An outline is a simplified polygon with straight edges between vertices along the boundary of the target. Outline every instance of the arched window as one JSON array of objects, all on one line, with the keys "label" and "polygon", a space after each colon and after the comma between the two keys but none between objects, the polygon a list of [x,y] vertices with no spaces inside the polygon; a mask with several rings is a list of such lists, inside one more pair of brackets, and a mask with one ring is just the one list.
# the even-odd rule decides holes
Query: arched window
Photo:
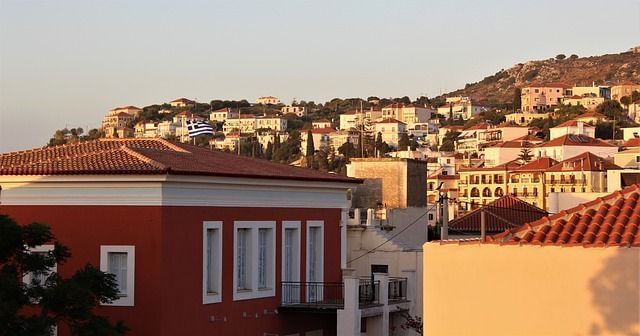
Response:
[{"label": "arched window", "polygon": [[471,197],[478,197],[480,196],[479,189],[475,187],[471,189]]},{"label": "arched window", "polygon": [[482,195],[483,193],[483,197],[490,197],[492,196],[491,191],[488,187],[485,187],[483,190]]},{"label": "arched window", "polygon": [[502,188],[500,187],[499,187],[495,189],[495,193],[493,194],[497,197],[501,197],[504,196],[504,192]]}]

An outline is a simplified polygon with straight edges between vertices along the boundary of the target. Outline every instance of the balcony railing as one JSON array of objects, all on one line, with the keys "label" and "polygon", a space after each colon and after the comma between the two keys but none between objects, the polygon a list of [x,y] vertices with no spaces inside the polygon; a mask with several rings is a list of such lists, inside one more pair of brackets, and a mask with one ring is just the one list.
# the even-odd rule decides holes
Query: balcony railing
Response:
[{"label": "balcony railing", "polygon": [[580,185],[585,183],[587,181],[584,179],[575,179],[573,180],[569,179],[565,179],[563,180],[546,180],[546,184],[557,185],[561,184],[566,185]]},{"label": "balcony railing", "polygon": [[[344,306],[344,284],[337,282],[302,282],[282,281],[281,307],[313,309],[342,309]],[[379,304],[379,297],[380,281],[377,280],[373,281],[369,278],[360,278],[359,289],[359,303],[360,307],[365,307]],[[402,278],[397,279],[404,279],[404,283],[398,281],[393,284],[389,283],[390,292],[393,287],[396,300],[403,300],[399,298],[403,295],[406,300],[406,279]]]},{"label": "balcony railing", "polygon": [[389,278],[388,289],[388,298],[389,302],[403,301],[407,299],[407,278]]},{"label": "balcony railing", "polygon": [[343,283],[335,282],[300,282],[282,281],[281,306],[295,306],[309,308],[341,308],[344,304],[344,288]]}]

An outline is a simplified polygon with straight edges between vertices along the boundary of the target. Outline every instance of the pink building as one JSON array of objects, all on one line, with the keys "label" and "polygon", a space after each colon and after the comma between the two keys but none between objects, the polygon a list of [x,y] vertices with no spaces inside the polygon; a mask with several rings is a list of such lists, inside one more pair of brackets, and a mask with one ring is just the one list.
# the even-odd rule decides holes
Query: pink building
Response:
[{"label": "pink building", "polygon": [[522,88],[521,97],[521,107],[523,112],[529,112],[544,111],[560,103],[565,96],[570,95],[571,88],[572,87],[564,83],[548,83],[544,84],[532,84]]}]

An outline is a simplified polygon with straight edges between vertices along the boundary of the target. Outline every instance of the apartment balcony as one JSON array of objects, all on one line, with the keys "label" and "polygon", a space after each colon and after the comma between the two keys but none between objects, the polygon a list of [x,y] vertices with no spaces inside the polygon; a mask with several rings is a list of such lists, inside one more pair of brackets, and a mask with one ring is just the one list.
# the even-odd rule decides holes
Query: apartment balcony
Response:
[{"label": "apartment balcony", "polygon": [[[331,312],[339,309],[343,309],[345,305],[344,290],[344,283],[340,282],[300,282],[284,281],[281,283],[282,289],[280,309],[289,310],[317,312]],[[358,305],[359,309],[367,309],[381,306],[380,287],[381,281],[373,279],[370,277],[363,277],[358,279]],[[402,277],[388,277],[387,286],[387,300],[383,300],[390,304],[407,302],[408,280]]]},{"label": "apartment balcony", "polygon": [[570,180],[572,179],[568,179],[564,180],[546,180],[545,183],[551,185],[583,185],[588,180],[584,179],[578,179]]}]

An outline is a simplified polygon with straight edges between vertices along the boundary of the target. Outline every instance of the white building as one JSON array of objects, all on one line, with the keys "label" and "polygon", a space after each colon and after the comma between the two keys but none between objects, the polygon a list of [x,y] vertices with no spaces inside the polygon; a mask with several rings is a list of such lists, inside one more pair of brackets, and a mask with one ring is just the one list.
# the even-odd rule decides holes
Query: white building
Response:
[{"label": "white building", "polygon": [[379,132],[381,135],[382,141],[387,143],[391,147],[397,148],[399,140],[402,134],[406,132],[406,123],[405,123],[393,118],[386,118],[375,123],[375,133],[376,139]]},{"label": "white building", "polygon": [[294,114],[298,116],[299,117],[303,117],[307,115],[307,108],[302,106],[294,106],[288,105],[290,106],[285,106],[281,108],[281,113],[284,114]]},{"label": "white building", "polygon": [[548,157],[560,161],[588,152],[603,158],[612,158],[618,151],[618,147],[601,140],[592,138],[584,135],[577,135],[569,134],[558,137],[538,146],[534,147],[533,152],[536,157]]},{"label": "white building", "polygon": [[408,104],[394,103],[382,108],[382,118],[391,118],[396,119],[406,124],[411,127],[416,123],[421,123],[428,122],[431,118],[432,113],[435,113],[435,111],[424,107],[419,107],[413,104]]},{"label": "white building", "polygon": [[472,118],[481,112],[486,110],[486,107],[473,103],[469,97],[463,97],[452,97],[446,98],[446,104],[437,108],[437,113],[442,115],[446,118],[460,119],[464,120],[468,120]]},{"label": "white building", "polygon": [[271,96],[264,96],[257,98],[256,103],[258,104],[271,105],[275,105],[280,103],[279,99],[277,97]]},{"label": "white building", "polygon": [[222,108],[214,111],[210,113],[210,119],[211,121],[222,122],[226,121],[228,119],[234,118],[238,118],[239,112],[238,110],[234,110],[230,108],[226,107],[228,108]]},{"label": "white building", "polygon": [[590,125],[585,123],[585,122],[573,120],[568,121],[563,123],[550,129],[550,139],[554,139],[562,136],[571,134],[576,135],[584,135],[588,137],[595,138],[595,126]]}]

